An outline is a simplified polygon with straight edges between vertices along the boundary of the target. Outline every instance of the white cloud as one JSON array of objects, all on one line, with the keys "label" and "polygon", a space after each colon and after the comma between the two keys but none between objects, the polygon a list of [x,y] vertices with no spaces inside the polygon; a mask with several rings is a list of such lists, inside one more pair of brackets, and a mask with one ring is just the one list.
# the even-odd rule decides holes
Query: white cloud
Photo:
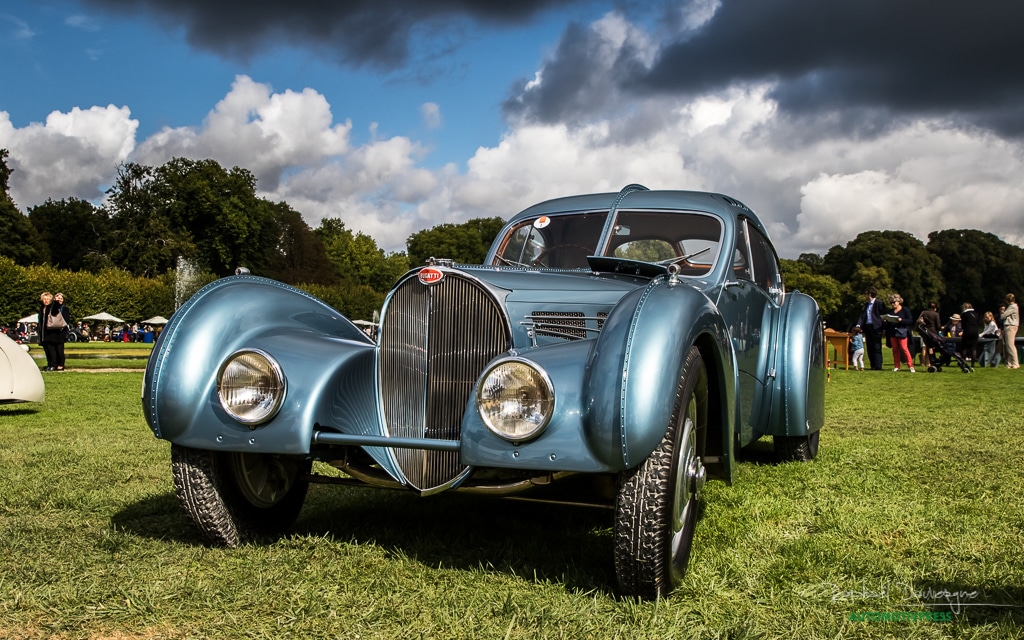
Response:
[{"label": "white cloud", "polygon": [[144,164],[159,165],[174,157],[187,157],[195,159],[212,158],[226,166],[238,166],[250,169],[261,181],[261,187],[273,190],[285,172],[294,167],[316,166],[332,156],[348,151],[351,123],[334,124],[330,106],[322,95],[308,88],[300,92],[273,93],[268,85],[255,82],[245,75],[236,77],[230,91],[207,116],[201,127],[164,128],[141,144],[135,159]]},{"label": "white cloud", "polygon": [[76,14],[65,19],[65,22],[68,26],[85,31],[92,32],[99,31],[101,27],[100,22],[96,19],[87,15]]},{"label": "white cloud", "polygon": [[[495,144],[481,146],[460,170],[454,162],[437,169],[426,169],[427,146],[407,137],[378,138],[376,123],[367,123],[369,143],[353,145],[351,121],[336,122],[326,98],[314,89],[273,91],[269,86],[239,75],[226,95],[198,126],[163,129],[135,147],[136,122],[126,107],[95,107],[50,114],[45,123],[14,129],[7,114],[0,111],[0,146],[11,150],[13,196],[23,208],[51,197],[97,198],[114,177],[117,163],[126,159],[157,166],[176,156],[214,159],[225,166],[245,166],[257,176],[261,196],[289,202],[314,227],[325,217],[340,217],[351,229],[369,234],[387,250],[402,250],[408,234],[437,224],[487,216],[507,217],[531,204],[552,197],[596,191],[615,191],[634,181],[655,188],[713,190],[736,196],[760,214],[785,258],[806,251],[823,252],[870,229],[904,229],[925,240],[929,231],[953,228],[979,228],[1016,244],[1024,244],[1024,185],[1024,145],[942,120],[894,123],[889,130],[870,137],[853,137],[838,129],[809,131],[808,125],[781,117],[767,85],[747,86],[685,100],[665,96],[632,97],[626,110],[617,102],[606,115],[579,126],[514,122]],[[610,48],[602,53],[612,62],[617,47],[635,46],[645,39],[615,14],[594,25]],[[425,102],[420,111],[427,127],[441,124],[440,106]]]},{"label": "white cloud", "polygon": [[421,112],[425,125],[430,129],[436,129],[440,127],[442,122],[441,114],[439,105],[433,102],[428,102],[421,105]]},{"label": "white cloud", "polygon": [[26,21],[8,14],[0,14],[0,19],[10,23],[14,26],[13,37],[17,40],[30,40],[35,37],[36,33],[29,25]]},{"label": "white cloud", "polygon": [[74,108],[69,113],[51,112],[44,123],[32,123],[21,129],[14,128],[7,113],[0,110],[0,147],[9,149],[8,164],[14,169],[10,181],[11,193],[17,203],[24,208],[40,204],[48,198],[59,199],[70,197],[95,200],[101,197],[103,188],[114,180],[118,163],[126,160],[134,147],[138,121],[131,118],[129,107],[108,107]]}]

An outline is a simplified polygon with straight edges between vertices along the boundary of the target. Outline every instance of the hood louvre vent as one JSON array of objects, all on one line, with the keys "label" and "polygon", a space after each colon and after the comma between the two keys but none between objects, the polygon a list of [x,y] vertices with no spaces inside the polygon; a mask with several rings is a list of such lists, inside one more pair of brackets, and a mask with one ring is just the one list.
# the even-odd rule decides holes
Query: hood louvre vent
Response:
[{"label": "hood louvre vent", "polygon": [[597,317],[586,316],[583,312],[561,311],[534,311],[523,318],[527,324],[531,326],[537,336],[553,337],[568,340],[584,339],[595,335],[600,332],[607,317],[607,312],[598,312]]}]

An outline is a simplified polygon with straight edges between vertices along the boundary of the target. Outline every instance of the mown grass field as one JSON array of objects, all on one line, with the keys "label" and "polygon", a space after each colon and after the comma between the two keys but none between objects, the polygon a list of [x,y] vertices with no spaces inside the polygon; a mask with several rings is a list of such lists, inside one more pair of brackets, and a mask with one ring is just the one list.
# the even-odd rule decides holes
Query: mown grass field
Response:
[{"label": "mown grass field", "polygon": [[[171,481],[168,443],[153,438],[140,414],[141,373],[74,370],[70,372],[46,375],[47,399],[42,405],[0,405],[0,638],[955,638],[1016,638],[1024,634],[1024,475],[1021,470],[1024,417],[1020,403],[1024,373],[993,368],[970,375],[947,369],[942,374],[834,371],[827,392],[827,423],[818,460],[809,464],[774,464],[767,441],[746,452],[733,486],[710,483],[688,576],[671,600],[640,602],[615,597],[610,514],[604,511],[445,495],[424,499],[403,493],[313,485],[294,534],[275,543],[236,549],[206,548],[178,508]],[[855,621],[850,615],[866,612],[948,614],[950,621]]]}]

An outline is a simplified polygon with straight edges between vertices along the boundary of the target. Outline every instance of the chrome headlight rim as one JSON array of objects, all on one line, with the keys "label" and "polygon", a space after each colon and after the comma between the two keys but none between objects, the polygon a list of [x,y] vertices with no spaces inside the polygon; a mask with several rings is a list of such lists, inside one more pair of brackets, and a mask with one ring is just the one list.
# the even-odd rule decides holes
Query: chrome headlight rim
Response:
[{"label": "chrome headlight rim", "polygon": [[[554,413],[555,401],[554,387],[550,377],[544,368],[532,361],[518,356],[502,357],[488,366],[480,377],[474,394],[476,403],[477,414],[488,430],[495,435],[506,441],[516,444],[524,443],[537,438],[545,431]],[[540,388],[550,400],[542,422],[527,434],[523,435],[509,434],[494,426],[481,408],[482,396],[486,382],[493,372],[500,367],[513,363],[525,366],[535,372],[543,384]]]},{"label": "chrome headlight rim", "polygon": [[[216,389],[220,406],[233,420],[250,427],[254,427],[264,424],[274,418],[279,411],[287,394],[287,380],[278,361],[266,351],[256,348],[242,348],[231,353],[224,360],[218,370],[216,380]],[[248,418],[239,414],[226,402],[222,391],[224,374],[228,367],[240,357],[246,355],[255,355],[265,360],[279,386],[280,390],[276,395],[270,408],[256,418]]]}]

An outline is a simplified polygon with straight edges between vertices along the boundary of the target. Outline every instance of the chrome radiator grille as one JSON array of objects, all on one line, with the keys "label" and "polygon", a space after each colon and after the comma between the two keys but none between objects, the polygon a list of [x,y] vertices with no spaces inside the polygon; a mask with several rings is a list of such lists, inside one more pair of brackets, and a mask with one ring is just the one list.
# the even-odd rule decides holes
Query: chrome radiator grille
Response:
[{"label": "chrome radiator grille", "polygon": [[[381,325],[379,366],[384,416],[390,436],[459,440],[463,414],[479,374],[493,357],[511,348],[510,328],[497,300],[477,282],[447,271],[445,277],[435,284],[425,285],[413,277],[401,284],[391,297]],[[394,454],[409,483],[418,490],[427,491],[442,486],[457,477],[465,469],[458,463],[458,453],[396,448]]]}]

